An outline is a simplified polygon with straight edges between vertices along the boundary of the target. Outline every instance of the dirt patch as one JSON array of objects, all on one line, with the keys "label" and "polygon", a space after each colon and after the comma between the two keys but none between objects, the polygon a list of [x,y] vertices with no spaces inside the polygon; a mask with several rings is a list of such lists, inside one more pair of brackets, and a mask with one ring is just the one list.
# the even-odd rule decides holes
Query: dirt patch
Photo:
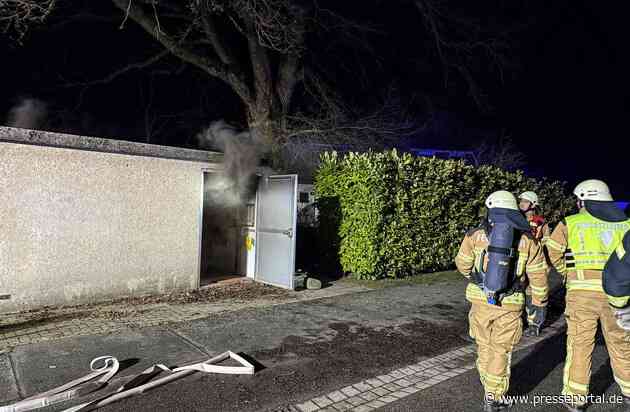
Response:
[{"label": "dirt patch", "polygon": [[56,323],[76,319],[81,319],[89,317],[91,313],[85,312],[63,313],[56,313],[48,311],[44,311],[40,312],[27,314],[19,321],[6,321],[0,322],[0,333],[5,333],[23,330],[25,329],[41,327],[50,323]]},{"label": "dirt patch", "polygon": [[[291,411],[289,405],[334,391],[344,387],[388,372],[468,343],[457,337],[466,328],[464,324],[452,327],[416,319],[400,326],[384,328],[379,330],[354,322],[334,322],[327,325],[333,333],[321,339],[315,339],[311,336],[288,336],[276,348],[249,352],[245,355],[260,365],[253,376],[225,376],[214,374],[198,374],[185,383],[165,386],[152,394],[150,398],[137,397],[128,399],[111,410],[121,411],[146,409],[147,401],[171,410],[206,410],[250,412],[259,411]],[[321,331],[313,331],[315,337]],[[181,400],[174,404],[175,399]]]},{"label": "dirt patch", "polygon": [[[418,319],[396,327],[389,327],[378,330],[353,322],[335,322],[328,325],[332,332],[319,338],[299,336],[289,336],[275,349],[255,351],[248,354],[263,366],[254,377],[239,377],[227,379],[214,375],[199,375],[199,386],[213,388],[212,398],[200,399],[199,403],[206,402],[207,410],[276,411],[300,399],[309,399],[410,364],[422,359],[468,343],[459,338],[466,325],[444,326]],[[176,396],[189,397],[188,390],[193,391],[193,387],[182,387]]]},{"label": "dirt patch", "polygon": [[292,296],[290,291],[250,281],[240,281],[214,285],[197,290],[158,295],[135,297],[129,297],[101,302],[80,305],[53,307],[46,307],[36,310],[25,311],[0,317],[0,333],[10,332],[78,319],[84,319],[88,318],[112,321],[122,321],[135,318],[139,318],[161,305],[176,305],[214,303],[229,301],[231,304],[263,299],[270,302],[285,300]]},{"label": "dirt patch", "polygon": [[[156,304],[163,303],[176,304],[199,303],[209,303],[226,300],[237,301],[247,301],[257,298],[285,298],[289,296],[289,291],[255,282],[244,281],[209,286],[205,288],[183,292],[178,292],[169,294],[138,297],[130,297],[107,302],[113,304],[134,305]],[[83,305],[77,307],[90,306],[94,305]]]},{"label": "dirt patch", "polygon": [[235,302],[242,301],[249,301],[256,298],[275,299],[281,299],[290,297],[291,293],[287,290],[254,282],[246,281],[241,281],[215,285],[196,290],[159,295],[154,295],[135,297],[128,297],[117,299],[85,304],[54,307],[46,307],[39,309],[20,312],[20,314],[45,314],[57,310],[75,310],[90,309],[107,305],[135,306],[153,304],[165,304],[210,303],[228,300]]},{"label": "dirt patch", "polygon": [[344,362],[355,365],[364,365],[360,369],[368,369],[381,370],[383,366],[405,365],[413,361],[416,356],[428,356],[442,352],[449,347],[463,344],[459,337],[466,325],[444,326],[418,319],[406,324],[375,329],[353,322],[337,322],[327,325],[331,330],[326,336],[312,337],[291,336],[286,338],[280,347],[255,353],[255,358],[261,361],[281,358],[288,353],[295,356],[317,360],[324,363],[331,362],[338,364]]}]

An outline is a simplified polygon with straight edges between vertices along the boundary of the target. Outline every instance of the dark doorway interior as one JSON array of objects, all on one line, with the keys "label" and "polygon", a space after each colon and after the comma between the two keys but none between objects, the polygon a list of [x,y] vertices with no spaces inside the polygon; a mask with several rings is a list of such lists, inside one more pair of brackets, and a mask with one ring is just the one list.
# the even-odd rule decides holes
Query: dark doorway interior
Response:
[{"label": "dark doorway interior", "polygon": [[252,178],[251,186],[247,188],[245,193],[238,193],[236,188],[232,186],[218,173],[205,172],[203,177],[204,181],[201,251],[200,286],[228,279],[246,276],[252,269],[253,251],[247,249],[246,237],[255,238],[255,205],[257,178]]},{"label": "dark doorway interior", "polygon": [[204,182],[201,253],[200,286],[234,277],[242,276],[238,271],[238,253],[237,240],[239,236],[238,215],[239,206],[236,202],[236,196],[231,192],[233,188],[227,185],[225,181],[219,174],[205,172],[204,177]]}]

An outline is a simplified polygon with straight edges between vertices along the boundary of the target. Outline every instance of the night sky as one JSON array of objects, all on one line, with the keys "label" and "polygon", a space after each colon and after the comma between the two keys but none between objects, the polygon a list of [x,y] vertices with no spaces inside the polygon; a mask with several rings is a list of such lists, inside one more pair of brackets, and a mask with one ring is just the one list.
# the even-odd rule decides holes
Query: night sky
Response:
[{"label": "night sky", "polygon": [[[362,18],[380,24],[380,33],[371,38],[378,57],[358,54],[353,58],[361,61],[362,72],[340,69],[337,80],[345,86],[343,93],[358,104],[369,99],[375,90],[395,81],[408,101],[419,102],[418,96],[429,96],[432,108],[445,123],[443,136],[435,141],[419,141],[418,146],[448,148],[473,148],[478,141],[472,130],[504,130],[528,157],[528,170],[574,183],[587,178],[601,178],[609,183],[616,198],[630,200],[630,185],[626,184],[627,145],[629,128],[626,113],[628,97],[627,75],[629,71],[625,14],[610,4],[564,0],[552,2],[513,2],[511,9],[497,1],[484,3],[485,9],[473,10],[483,21],[502,20],[518,22],[521,26],[511,34],[510,65],[505,68],[503,81],[486,66],[476,67],[475,73],[485,93],[491,110],[481,110],[469,96],[465,85],[454,76],[452,82],[445,86],[439,65],[426,56],[429,39],[418,34],[419,18],[403,1],[376,2],[356,13]],[[53,20],[50,27],[33,32],[21,47],[14,47],[5,36],[0,39],[3,75],[0,80],[0,119],[23,97],[36,97],[46,102],[54,116],[76,126],[72,132],[145,142],[145,113],[149,102],[150,114],[155,115],[158,132],[150,143],[195,147],[194,135],[212,120],[223,119],[238,122],[242,112],[239,102],[226,86],[171,58],[166,59],[151,70],[132,71],[109,83],[84,89],[64,85],[103,78],[119,67],[142,60],[159,51],[159,47],[130,21],[124,30],[118,30],[122,14],[107,2],[99,2],[99,6],[89,6],[98,19],[62,23]],[[313,62],[320,62],[327,50],[319,43],[313,53]],[[417,104],[419,118],[426,115],[427,105]],[[463,133],[448,132],[450,127],[463,129]]]},{"label": "night sky", "polygon": [[609,183],[614,196],[630,201],[630,186],[627,173],[629,130],[627,113],[629,92],[627,75],[630,67],[624,44],[629,37],[621,10],[599,4],[579,2],[550,2],[549,18],[540,21],[529,40],[522,43],[523,56],[521,72],[518,79],[507,86],[502,94],[499,118],[506,122],[523,151],[527,153],[530,163],[544,170],[548,175],[560,177],[574,183],[587,178],[601,178]]}]

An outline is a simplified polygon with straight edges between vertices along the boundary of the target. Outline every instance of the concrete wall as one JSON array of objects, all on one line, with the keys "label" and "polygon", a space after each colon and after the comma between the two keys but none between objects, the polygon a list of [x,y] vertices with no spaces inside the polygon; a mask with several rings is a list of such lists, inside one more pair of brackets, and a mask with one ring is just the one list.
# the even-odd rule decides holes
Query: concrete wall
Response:
[{"label": "concrete wall", "polygon": [[[197,287],[199,271],[202,170],[218,168],[206,152],[181,150],[181,158],[201,157],[193,161],[161,158],[160,146],[138,145],[127,142],[120,148],[108,140],[109,154],[78,146],[91,144],[89,138],[51,134],[30,135],[27,141],[18,139],[24,135],[20,129],[0,128],[0,294],[11,294],[11,300],[0,300],[0,313],[35,308],[46,305],[75,304],[104,299]],[[178,153],[168,148],[169,157],[177,157]],[[74,149],[58,142],[72,142]],[[147,149],[152,153],[132,154]],[[62,147],[44,144],[53,141]]]}]

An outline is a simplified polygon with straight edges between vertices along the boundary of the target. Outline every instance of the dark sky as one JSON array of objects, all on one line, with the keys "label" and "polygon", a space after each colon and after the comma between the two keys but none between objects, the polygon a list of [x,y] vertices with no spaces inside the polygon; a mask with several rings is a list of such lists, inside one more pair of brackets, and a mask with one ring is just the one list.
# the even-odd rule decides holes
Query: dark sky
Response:
[{"label": "dark sky", "polygon": [[599,178],[608,181],[615,196],[630,200],[630,186],[624,166],[627,162],[629,134],[627,107],[629,92],[627,75],[630,67],[624,44],[629,37],[622,11],[608,5],[577,1],[569,3],[549,1],[549,18],[539,21],[530,39],[525,39],[522,44],[522,72],[518,79],[505,87],[498,117],[506,121],[518,144],[528,155],[530,162],[539,165],[547,174],[561,177],[572,183],[588,178]]},{"label": "dark sky", "polygon": [[[339,77],[359,103],[377,88],[395,80],[409,97],[419,91],[431,95],[434,110],[448,114],[445,121],[465,125],[463,129],[505,130],[527,156],[530,169],[573,184],[582,179],[599,178],[608,181],[616,197],[630,199],[630,184],[626,184],[625,166],[629,131],[626,110],[629,90],[626,78],[630,68],[626,42],[629,37],[621,8],[585,1],[515,1],[511,10],[501,2],[488,2],[485,9],[473,10],[486,22],[502,18],[521,22],[525,26],[510,35],[513,66],[506,68],[503,82],[484,66],[478,67],[476,73],[493,109],[490,113],[479,111],[461,82],[444,87],[439,67],[417,63],[426,57],[426,50],[417,46],[424,41],[414,30],[420,23],[413,10],[399,5],[402,1],[376,2],[375,8],[361,10],[362,18],[381,20],[383,32],[373,39],[379,58],[363,57],[364,73],[338,72]],[[105,1],[96,12],[112,21],[94,21],[57,25],[48,30],[35,32],[21,48],[12,47],[4,40],[0,41],[3,74],[0,80],[0,115],[4,114],[22,97],[37,97],[46,101],[57,116],[65,116],[67,123],[82,124],[78,129],[105,137],[142,140],[145,133],[144,115],[147,102],[151,101],[151,111],[159,115],[157,124],[162,129],[153,143],[194,146],[194,134],[210,121],[220,118],[235,120],[241,115],[239,103],[223,83],[210,80],[194,69],[180,65],[176,59],[166,59],[152,74],[148,71],[131,71],[113,82],[88,88],[79,100],[81,87],[61,87],[64,83],[98,79],[131,62],[141,60],[160,50],[131,21],[123,31],[117,29],[121,14]],[[439,139],[442,146],[460,148],[475,145],[464,133]],[[352,80],[362,78],[355,88]]]}]

